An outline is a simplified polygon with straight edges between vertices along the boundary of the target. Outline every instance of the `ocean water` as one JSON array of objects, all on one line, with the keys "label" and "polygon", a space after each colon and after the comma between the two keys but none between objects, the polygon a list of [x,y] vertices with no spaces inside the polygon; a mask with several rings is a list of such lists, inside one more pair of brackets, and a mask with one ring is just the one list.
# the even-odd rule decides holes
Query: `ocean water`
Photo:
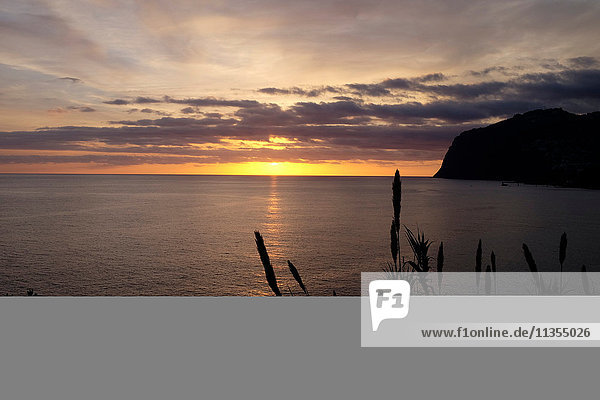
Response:
[{"label": "ocean water", "polygon": [[[0,175],[0,294],[23,295],[28,287],[41,295],[110,296],[149,295],[186,296],[190,295],[243,296],[271,295],[254,243],[253,230],[258,229],[263,235],[282,290],[300,292],[287,267],[286,260],[292,260],[312,295],[360,295],[360,271],[379,271],[390,261],[389,232],[392,214],[390,177],[171,176],[59,175]],[[569,235],[565,270],[577,270],[585,263],[590,271],[600,271],[600,191],[521,185],[502,186],[497,182],[404,178],[402,184],[402,223],[414,230],[418,229],[434,242],[430,254],[435,257],[439,242],[444,241],[446,271],[469,271],[474,269],[477,241],[483,240],[484,268],[492,249],[496,254],[499,271],[527,271],[521,248],[523,242],[528,244],[541,270],[558,271],[558,246],[563,230]],[[408,245],[403,237],[401,253],[409,258]]]}]

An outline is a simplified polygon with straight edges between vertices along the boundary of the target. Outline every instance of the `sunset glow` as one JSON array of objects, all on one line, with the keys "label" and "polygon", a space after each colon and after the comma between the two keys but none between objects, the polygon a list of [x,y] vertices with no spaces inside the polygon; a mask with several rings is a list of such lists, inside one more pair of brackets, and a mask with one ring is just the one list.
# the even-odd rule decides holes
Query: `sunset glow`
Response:
[{"label": "sunset glow", "polygon": [[316,1],[287,2],[277,6],[262,0],[250,4],[240,0],[229,0],[215,4],[192,1],[71,1],[27,0],[2,4],[0,55],[0,173],[85,173],[319,175],[387,175],[398,167],[404,175],[431,176],[439,167],[448,147],[459,133],[537,108],[562,107],[577,114],[598,110],[600,103],[599,34],[600,4],[592,2],[550,3],[539,0],[507,2],[461,2],[449,8],[446,2],[382,1]]}]

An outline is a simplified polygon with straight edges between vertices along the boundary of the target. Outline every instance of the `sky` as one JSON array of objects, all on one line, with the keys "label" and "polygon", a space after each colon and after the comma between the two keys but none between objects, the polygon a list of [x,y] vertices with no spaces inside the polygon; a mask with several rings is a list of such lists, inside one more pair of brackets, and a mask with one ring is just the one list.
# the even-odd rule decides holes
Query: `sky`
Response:
[{"label": "sky", "polygon": [[324,0],[312,1],[236,0],[214,1],[182,0],[112,0],[64,1],[0,0],[0,173],[144,173],[183,174],[392,175],[397,167],[403,175],[430,176],[436,172],[453,138],[465,130],[486,125],[534,109],[560,107],[575,114],[600,111],[600,1],[507,0],[503,1],[395,0]]}]

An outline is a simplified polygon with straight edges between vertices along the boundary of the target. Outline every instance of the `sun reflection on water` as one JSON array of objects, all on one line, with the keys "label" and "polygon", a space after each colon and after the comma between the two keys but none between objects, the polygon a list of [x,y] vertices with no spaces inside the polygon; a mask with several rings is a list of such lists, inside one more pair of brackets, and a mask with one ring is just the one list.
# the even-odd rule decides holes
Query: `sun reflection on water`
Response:
[{"label": "sun reflection on water", "polygon": [[270,255],[276,257],[281,255],[280,250],[281,242],[280,238],[282,226],[281,227],[280,202],[280,198],[278,188],[278,176],[271,176],[270,185],[270,191],[267,203],[265,229],[265,233],[268,238],[268,246]]}]

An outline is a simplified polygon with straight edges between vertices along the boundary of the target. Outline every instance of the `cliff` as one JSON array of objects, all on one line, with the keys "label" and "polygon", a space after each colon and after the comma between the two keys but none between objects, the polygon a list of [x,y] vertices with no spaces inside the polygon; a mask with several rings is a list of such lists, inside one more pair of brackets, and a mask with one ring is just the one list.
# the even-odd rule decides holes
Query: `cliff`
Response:
[{"label": "cliff", "polygon": [[547,109],[518,114],[511,118],[486,127],[469,130],[462,133],[454,139],[444,158],[441,169],[433,176],[439,178],[514,181],[527,183],[600,189],[600,111],[579,116],[560,109]]}]

